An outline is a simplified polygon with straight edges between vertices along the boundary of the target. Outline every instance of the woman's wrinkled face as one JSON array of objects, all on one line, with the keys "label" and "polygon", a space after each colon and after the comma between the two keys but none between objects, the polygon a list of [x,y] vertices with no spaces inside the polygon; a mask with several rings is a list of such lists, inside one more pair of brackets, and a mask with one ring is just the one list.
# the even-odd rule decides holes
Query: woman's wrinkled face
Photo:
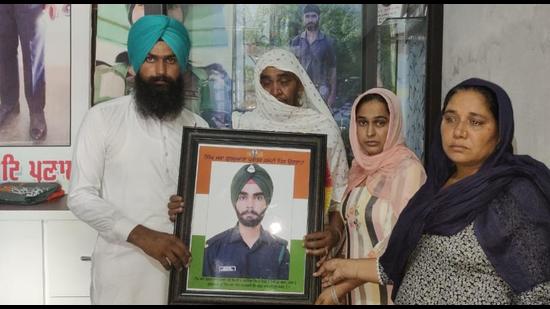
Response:
[{"label": "woman's wrinkled face", "polygon": [[279,101],[288,105],[295,106],[299,106],[299,94],[303,88],[297,76],[290,72],[280,70],[270,66],[263,70],[260,76],[260,82],[263,88]]},{"label": "woman's wrinkled face", "polygon": [[359,107],[356,111],[356,127],[358,140],[362,150],[370,156],[378,154],[382,152],[386,141],[389,128],[389,112],[386,103],[374,99],[360,104]]},{"label": "woman's wrinkled face", "polygon": [[448,158],[458,166],[473,168],[479,169],[484,162],[495,150],[499,140],[497,123],[495,118],[491,112],[488,103],[483,95],[474,90],[460,90],[449,101],[444,111],[441,126],[442,143],[443,149]]}]

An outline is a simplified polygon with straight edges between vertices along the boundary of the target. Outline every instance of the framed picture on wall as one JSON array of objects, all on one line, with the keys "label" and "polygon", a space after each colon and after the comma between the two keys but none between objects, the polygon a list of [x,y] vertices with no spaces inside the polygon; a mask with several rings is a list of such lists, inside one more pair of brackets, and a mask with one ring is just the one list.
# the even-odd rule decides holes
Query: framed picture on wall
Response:
[{"label": "framed picture on wall", "polygon": [[231,128],[232,124],[231,118],[232,108],[232,93],[233,45],[233,10],[234,4],[186,4],[164,4],[163,9],[167,15],[181,22],[187,29],[192,46],[190,52],[188,71],[184,75],[184,103],[185,107],[205,119],[211,128]]},{"label": "framed picture on wall", "polygon": [[94,4],[92,20],[93,25],[94,35],[92,40],[93,44],[92,73],[93,78],[92,85],[93,90],[92,101],[92,105],[98,104],[103,102],[130,94],[134,87],[134,80],[136,73],[130,65],[127,48],[128,33],[131,26],[140,18],[146,15],[158,14],[162,14],[162,4]]},{"label": "framed picture on wall", "polygon": [[34,146],[58,146],[67,147],[71,145],[71,25],[71,4],[0,4],[0,134],[0,147]]},{"label": "framed picture on wall", "polygon": [[[292,51],[306,71],[325,102],[330,108],[337,123],[343,126],[347,126],[349,111],[355,97],[361,93],[363,60],[361,48],[362,44],[363,6],[359,4],[237,4],[235,10],[235,53],[243,56],[235,58],[236,77],[238,92],[236,96],[235,109],[242,111],[255,109],[255,98],[253,76],[255,63],[262,54],[274,48],[280,48]],[[314,35],[314,40],[308,44],[306,37]]]},{"label": "framed picture on wall", "polygon": [[177,217],[175,233],[190,249],[193,258],[188,268],[171,272],[169,304],[194,303],[313,304],[320,291],[320,279],[311,277],[316,267],[314,258],[306,255],[302,243],[303,235],[321,229],[323,217],[325,156],[326,152],[326,135],[301,134],[254,131],[184,128],[178,195],[184,196],[185,214]]}]

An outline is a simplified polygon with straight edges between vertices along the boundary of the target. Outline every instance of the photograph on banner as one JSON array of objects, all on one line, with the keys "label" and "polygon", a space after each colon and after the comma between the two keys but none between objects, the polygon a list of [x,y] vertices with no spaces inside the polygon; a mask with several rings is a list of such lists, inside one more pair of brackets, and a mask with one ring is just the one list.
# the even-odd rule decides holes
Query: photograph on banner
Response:
[{"label": "photograph on banner", "polygon": [[[19,69],[19,114],[9,114],[11,118],[0,126],[0,182],[7,183],[59,183],[65,192],[68,192],[72,166],[71,158],[76,134],[84,117],[90,106],[89,95],[91,47],[91,20],[92,12],[90,4],[79,4],[65,5],[57,4],[54,11],[41,11],[39,20],[46,25],[44,65],[46,89],[44,111],[46,128],[44,136],[39,140],[34,140],[30,135],[29,105],[26,100],[25,87],[24,75],[29,72],[23,70],[21,53],[18,55]],[[4,28],[0,28],[0,55],[7,44]],[[2,10],[8,5],[1,4],[0,9],[1,13],[0,24],[6,23]],[[0,72],[4,72],[5,65],[0,64]],[[17,38],[20,51],[22,38]],[[36,79],[34,86],[38,85],[40,79]],[[0,106],[4,106],[5,101],[0,101]],[[43,4],[37,8],[44,9]],[[38,64],[33,70],[38,70]],[[51,19],[50,12],[55,18]],[[0,83],[0,88],[5,85]]]},{"label": "photograph on banner", "polygon": [[303,238],[314,226],[322,221],[323,183],[313,176],[322,169],[321,156],[325,152],[320,149],[327,142],[324,136],[314,135],[235,130],[195,129],[190,133],[184,128],[183,147],[190,148],[182,156],[178,194],[187,197],[185,201],[187,218],[177,218],[176,223],[176,236],[184,236],[194,258],[188,268],[172,276],[172,294],[175,288],[185,301],[187,296],[208,295],[208,302],[213,301],[214,294],[223,298],[228,295],[245,298],[260,294],[267,300],[281,298],[285,295],[295,301],[313,299],[307,287],[311,284],[311,273],[314,269],[313,258],[306,255],[302,244]]},{"label": "photograph on banner", "polygon": [[362,78],[362,4],[258,4],[254,5],[236,4],[236,51],[235,66],[236,87],[241,90],[236,92],[236,110],[249,111],[256,107],[254,90],[253,75],[255,63],[262,54],[273,48],[282,48],[292,51],[304,68],[332,113],[341,128],[349,128],[349,115],[354,98],[361,92]]},{"label": "photograph on banner", "polygon": [[184,93],[185,106],[205,119],[211,128],[231,128],[232,96],[233,24],[233,4],[164,4],[166,14],[182,22],[188,31],[191,43],[189,63],[190,74],[184,75]]},{"label": "photograph on banner", "polygon": [[232,33],[228,26],[232,26],[232,5],[215,4],[97,4],[96,56],[94,66],[94,91],[93,100],[94,104],[100,103],[115,98],[131,94],[134,84],[135,73],[129,62],[127,48],[128,30],[141,16],[153,14],[165,14],[183,23],[189,33],[191,44],[188,68],[182,75],[184,87],[184,104],[186,108],[200,115],[209,123],[210,127],[224,128],[231,127],[230,115],[232,106],[231,91],[231,45]]},{"label": "photograph on banner", "polygon": [[96,35],[92,46],[95,46],[95,57],[92,68],[93,72],[93,105],[130,94],[134,84],[135,73],[129,62],[127,49],[128,33],[130,28],[138,19],[147,14],[162,14],[162,7],[160,4],[97,4],[93,22],[96,26],[95,31]]},{"label": "photograph on banner", "polygon": [[0,4],[0,146],[70,146],[71,118],[71,9],[70,4]]}]

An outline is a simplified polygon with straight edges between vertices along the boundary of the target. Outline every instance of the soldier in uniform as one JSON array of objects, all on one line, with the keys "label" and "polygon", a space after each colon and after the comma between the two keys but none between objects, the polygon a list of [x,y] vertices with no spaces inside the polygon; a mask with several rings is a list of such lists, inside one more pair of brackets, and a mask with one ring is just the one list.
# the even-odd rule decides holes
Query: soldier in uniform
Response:
[{"label": "soldier in uniform", "polygon": [[226,277],[288,280],[289,264],[289,252],[287,248],[287,241],[278,237],[263,229],[261,222],[271,201],[273,190],[273,183],[269,175],[264,168],[256,164],[246,164],[237,171],[231,183],[231,200],[238,218],[238,223],[233,227],[207,240],[203,263],[203,277]]}]

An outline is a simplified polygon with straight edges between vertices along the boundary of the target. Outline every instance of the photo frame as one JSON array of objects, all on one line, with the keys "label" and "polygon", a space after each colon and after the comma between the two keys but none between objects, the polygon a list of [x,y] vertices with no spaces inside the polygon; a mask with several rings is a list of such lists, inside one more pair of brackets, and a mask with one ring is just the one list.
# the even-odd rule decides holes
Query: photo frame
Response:
[{"label": "photo frame", "polygon": [[[321,229],[323,223],[324,185],[326,163],[326,135],[238,130],[195,128],[186,127],[183,131],[178,194],[184,197],[185,214],[177,216],[174,234],[183,241],[190,250],[193,258],[189,266],[181,271],[173,270],[170,277],[169,304],[229,303],[238,304],[313,304],[320,291],[320,280],[311,276],[315,269],[315,258],[306,255],[302,243],[303,236]],[[250,196],[260,195],[265,204],[260,203],[255,214],[247,214],[243,205],[249,185],[257,189]],[[254,245],[246,245],[242,235],[247,239],[250,231],[256,228],[260,233]]]}]

